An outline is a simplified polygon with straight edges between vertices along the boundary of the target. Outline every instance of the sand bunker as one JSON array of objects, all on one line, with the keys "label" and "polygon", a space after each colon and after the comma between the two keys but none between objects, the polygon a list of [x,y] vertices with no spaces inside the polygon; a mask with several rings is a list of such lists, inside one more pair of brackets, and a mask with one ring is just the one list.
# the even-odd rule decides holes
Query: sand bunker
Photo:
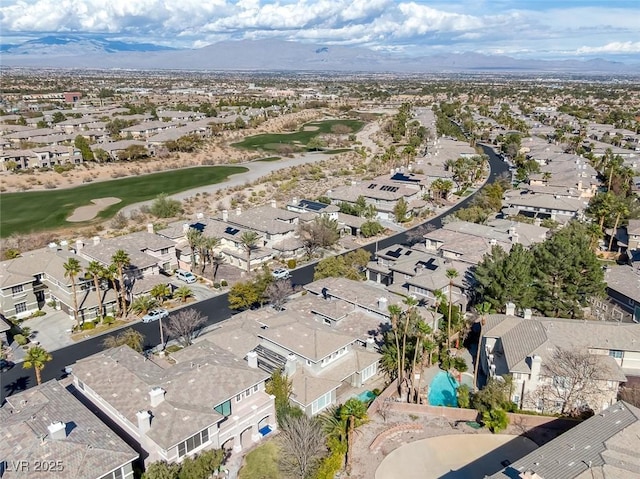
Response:
[{"label": "sand bunker", "polygon": [[315,131],[319,130],[319,127],[317,126],[304,126],[303,131]]},{"label": "sand bunker", "polygon": [[109,207],[122,201],[120,198],[112,197],[107,197],[105,198],[99,198],[91,200],[92,204],[76,208],[72,215],[66,219],[71,222],[79,222],[88,221],[95,218],[99,212]]},{"label": "sand bunker", "polygon": [[481,478],[499,471],[509,462],[513,462],[538,448],[533,441],[523,437],[507,435],[477,434],[456,434],[419,440],[402,446],[392,452],[382,461],[375,474],[375,479],[434,479],[438,478],[455,479],[472,479]]}]

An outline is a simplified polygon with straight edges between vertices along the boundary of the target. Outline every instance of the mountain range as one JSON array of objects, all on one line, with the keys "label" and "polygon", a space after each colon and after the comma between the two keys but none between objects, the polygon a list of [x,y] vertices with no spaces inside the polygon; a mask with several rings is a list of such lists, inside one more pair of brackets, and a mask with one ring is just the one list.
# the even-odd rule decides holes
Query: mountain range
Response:
[{"label": "mountain range", "polygon": [[132,43],[110,40],[100,36],[59,35],[45,37],[18,44],[3,44],[1,48],[2,64],[9,67],[83,68],[149,70],[162,69],[224,71],[305,71],[431,73],[494,72],[504,71],[520,73],[640,74],[640,62],[629,64],[600,59],[587,60],[536,60],[470,53],[409,57],[393,53],[375,51],[360,47],[308,44],[271,39],[265,40],[246,40],[221,42],[196,49],[175,49],[147,43]]}]

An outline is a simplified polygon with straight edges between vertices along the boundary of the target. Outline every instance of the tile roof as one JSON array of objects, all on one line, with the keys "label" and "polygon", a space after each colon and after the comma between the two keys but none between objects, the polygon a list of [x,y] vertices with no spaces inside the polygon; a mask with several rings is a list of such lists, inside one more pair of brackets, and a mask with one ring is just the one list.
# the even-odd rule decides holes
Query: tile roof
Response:
[{"label": "tile roof", "polygon": [[[196,345],[176,353],[176,364],[164,369],[126,346],[111,349],[78,361],[73,367],[73,374],[133,424],[137,424],[136,411],[151,410],[154,418],[148,436],[165,449],[174,445],[208,426],[218,422],[223,418],[213,408],[246,389],[267,379],[269,375],[263,371],[249,368],[244,361],[210,343]],[[166,390],[165,399],[155,408],[151,407],[148,393],[154,386]]]},{"label": "tile roof", "polygon": [[[0,457],[8,461],[24,460],[32,464],[37,460],[49,459],[53,461],[60,461],[64,469],[58,474],[66,479],[95,479],[138,458],[138,454],[132,449],[83,405],[56,380],[53,380],[9,397],[0,412]],[[43,477],[45,473],[34,471],[32,466],[28,471],[13,471],[7,468],[2,475],[3,479]],[[65,422],[67,434],[64,439],[52,439],[49,434],[48,427],[52,422]],[[55,472],[49,472],[45,474],[55,476]]]},{"label": "tile roof", "polygon": [[590,418],[500,471],[489,477],[493,479],[518,478],[523,472],[535,472],[541,479],[566,479],[598,477],[604,479],[640,479],[640,458],[637,452],[638,439],[640,435],[640,409],[620,401],[599,414]]}]

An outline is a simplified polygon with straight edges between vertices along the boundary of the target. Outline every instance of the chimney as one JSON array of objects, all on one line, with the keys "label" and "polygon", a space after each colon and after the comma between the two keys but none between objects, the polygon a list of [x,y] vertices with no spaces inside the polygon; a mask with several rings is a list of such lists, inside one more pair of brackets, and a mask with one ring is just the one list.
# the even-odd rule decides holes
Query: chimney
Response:
[{"label": "chimney", "polygon": [[100,237],[98,236],[94,236],[92,239],[94,247],[100,244]]},{"label": "chimney", "polygon": [[518,243],[519,241],[519,234],[516,232],[514,232],[511,236],[510,238],[513,244],[514,243]]},{"label": "chimney", "polygon": [[67,250],[68,248],[68,241],[64,240],[63,240],[61,241],[60,242],[60,249]]},{"label": "chimney", "polygon": [[385,297],[380,297],[378,300],[378,309],[384,311],[386,311],[387,310],[388,302],[387,298]]},{"label": "chimney", "polygon": [[294,205],[297,206],[298,204],[298,199],[297,197],[293,197],[291,202],[293,206]]},{"label": "chimney", "polygon": [[147,232],[151,234],[153,234],[155,233],[154,229],[154,225],[152,223],[148,223],[147,226]]},{"label": "chimney", "polygon": [[511,316],[515,316],[515,304],[511,302],[508,302],[506,305],[506,315]]},{"label": "chimney", "polygon": [[149,394],[150,398],[150,403],[151,407],[156,407],[164,401],[166,391],[163,389],[159,387],[155,387],[150,390]]},{"label": "chimney", "polygon": [[273,208],[277,208],[277,203],[275,199],[271,199],[270,202],[270,206]]},{"label": "chimney", "polygon": [[375,350],[375,341],[373,337],[368,337],[366,340],[366,350],[374,352]]},{"label": "chimney", "polygon": [[530,357],[531,376],[531,380],[534,381],[538,381],[540,375],[541,369],[542,358],[538,355],[534,355]]},{"label": "chimney", "polygon": [[395,171],[392,167],[390,170],[390,175],[391,175],[393,176],[395,172]]},{"label": "chimney", "polygon": [[529,308],[527,308],[524,310],[523,317],[525,320],[530,320],[532,317],[532,310]]},{"label": "chimney", "polygon": [[541,219],[539,218],[535,218],[534,221],[534,225],[539,227],[540,225],[541,227]]},{"label": "chimney", "polygon": [[67,437],[66,430],[66,424],[60,421],[56,421],[51,423],[48,427],[49,437],[54,440],[62,440]]},{"label": "chimney", "polygon": [[258,353],[255,351],[249,351],[247,354],[247,362],[249,367],[255,369],[259,368],[258,367]]},{"label": "chimney", "polygon": [[79,239],[75,241],[76,247],[76,252],[77,252],[81,251],[84,245],[83,241],[80,239]]},{"label": "chimney", "polygon": [[146,434],[147,431],[149,431],[151,424],[151,416],[147,410],[141,410],[136,413],[138,424],[138,429],[141,435]]},{"label": "chimney", "polygon": [[50,243],[49,243],[48,247],[51,252],[53,252],[57,251],[57,248],[58,246],[56,242],[52,242]]},{"label": "chimney", "polygon": [[296,356],[293,354],[288,354],[284,369],[286,376],[291,377],[296,371],[297,367],[297,363]]},{"label": "chimney", "polygon": [[204,214],[200,212],[196,214],[196,218],[199,220],[205,219],[204,218]]},{"label": "chimney", "polygon": [[183,234],[185,234],[189,231],[190,227],[191,226],[187,223],[184,223],[182,227]]},{"label": "chimney", "polygon": [[222,209],[222,221],[227,222],[228,220],[228,210],[224,209],[223,211]]},{"label": "chimney", "polygon": [[242,212],[242,209],[239,205],[236,209],[236,216],[240,216]]}]

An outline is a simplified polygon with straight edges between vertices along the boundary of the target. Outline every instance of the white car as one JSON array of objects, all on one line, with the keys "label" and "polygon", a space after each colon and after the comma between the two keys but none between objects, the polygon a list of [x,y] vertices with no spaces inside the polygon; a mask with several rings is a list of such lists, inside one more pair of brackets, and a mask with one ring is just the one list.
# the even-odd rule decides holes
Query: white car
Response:
[{"label": "white car", "polygon": [[288,279],[292,276],[291,275],[289,270],[285,268],[280,268],[273,271],[272,274],[275,279]]},{"label": "white car", "polygon": [[181,269],[177,269],[179,270],[176,270],[175,276],[180,280],[185,282],[189,284],[195,283],[197,280],[196,276],[192,273]]},{"label": "white car", "polygon": [[144,317],[143,315],[142,321],[143,323],[147,323],[159,320],[159,319],[167,317],[170,313],[165,309],[159,308],[149,311]]}]

